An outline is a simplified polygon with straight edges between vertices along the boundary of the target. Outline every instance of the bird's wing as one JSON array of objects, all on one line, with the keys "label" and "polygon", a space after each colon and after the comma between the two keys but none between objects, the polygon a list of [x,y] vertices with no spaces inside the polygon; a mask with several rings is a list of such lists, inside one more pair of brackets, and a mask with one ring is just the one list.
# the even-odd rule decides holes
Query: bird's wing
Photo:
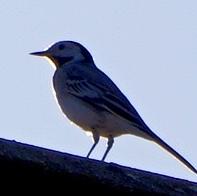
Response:
[{"label": "bird's wing", "polygon": [[[110,86],[107,80],[108,85],[105,85],[99,81],[93,80],[87,77],[77,76],[73,76],[66,80],[66,88],[67,92],[76,97],[92,105],[95,107],[105,110],[127,120],[131,122],[133,126],[134,126],[140,130],[145,131],[149,131],[149,129],[143,121],[137,112],[134,108],[116,86],[112,82]],[[113,88],[117,88],[115,91]],[[85,74],[80,74],[83,75]]]}]

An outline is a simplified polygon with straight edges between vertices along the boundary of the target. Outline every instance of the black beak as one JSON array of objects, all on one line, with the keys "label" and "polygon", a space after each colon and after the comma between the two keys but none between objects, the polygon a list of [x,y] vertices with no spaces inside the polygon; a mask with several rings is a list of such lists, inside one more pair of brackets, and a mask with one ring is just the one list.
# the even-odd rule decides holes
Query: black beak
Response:
[{"label": "black beak", "polygon": [[39,51],[41,52],[35,52],[29,54],[31,55],[40,56],[44,56],[42,57],[47,56],[48,52],[46,51]]}]

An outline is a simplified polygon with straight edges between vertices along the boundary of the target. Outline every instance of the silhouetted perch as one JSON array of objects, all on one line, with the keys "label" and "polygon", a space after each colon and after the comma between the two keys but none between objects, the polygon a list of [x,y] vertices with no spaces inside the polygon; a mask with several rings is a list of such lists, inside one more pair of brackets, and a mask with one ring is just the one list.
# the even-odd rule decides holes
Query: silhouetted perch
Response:
[{"label": "silhouetted perch", "polygon": [[67,193],[70,191],[74,194],[80,191],[80,195],[87,194],[104,194],[108,193],[113,194],[136,195],[159,195],[163,194],[170,195],[197,195],[197,183],[187,181],[149,172],[143,171],[122,166],[112,163],[107,163],[95,160],[85,158],[42,148],[3,139],[0,139],[0,168],[1,186],[8,185],[8,186],[19,184],[23,187],[30,186],[36,189],[39,185],[39,188],[43,189],[47,188],[47,190],[55,189],[63,193]]}]

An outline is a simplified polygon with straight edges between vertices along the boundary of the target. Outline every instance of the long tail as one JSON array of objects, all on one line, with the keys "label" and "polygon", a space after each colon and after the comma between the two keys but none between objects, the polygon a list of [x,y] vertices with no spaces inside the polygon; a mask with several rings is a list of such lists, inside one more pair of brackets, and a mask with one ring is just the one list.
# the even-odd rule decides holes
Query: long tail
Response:
[{"label": "long tail", "polygon": [[165,142],[155,134],[151,131],[150,133],[149,131],[149,136],[153,139],[151,140],[155,142],[160,146],[164,148],[164,149],[170,153],[175,157],[181,162],[188,168],[192,171],[197,174],[197,169],[193,166],[181,155],[177,152]]}]

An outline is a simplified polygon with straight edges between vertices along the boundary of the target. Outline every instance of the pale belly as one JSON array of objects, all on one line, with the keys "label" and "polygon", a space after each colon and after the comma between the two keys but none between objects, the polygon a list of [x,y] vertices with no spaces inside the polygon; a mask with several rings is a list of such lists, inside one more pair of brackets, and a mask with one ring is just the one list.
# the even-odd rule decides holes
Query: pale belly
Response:
[{"label": "pale belly", "polygon": [[63,98],[57,97],[58,102],[63,112],[67,117],[68,119],[80,127],[85,131],[93,132],[92,131],[96,130],[99,135],[103,137],[108,137],[111,135],[112,137],[116,137],[125,134],[131,134],[142,137],[148,139],[146,134],[134,127],[132,125],[130,122],[106,111],[102,111],[83,101],[71,95],[67,95],[69,96],[64,96]]}]

